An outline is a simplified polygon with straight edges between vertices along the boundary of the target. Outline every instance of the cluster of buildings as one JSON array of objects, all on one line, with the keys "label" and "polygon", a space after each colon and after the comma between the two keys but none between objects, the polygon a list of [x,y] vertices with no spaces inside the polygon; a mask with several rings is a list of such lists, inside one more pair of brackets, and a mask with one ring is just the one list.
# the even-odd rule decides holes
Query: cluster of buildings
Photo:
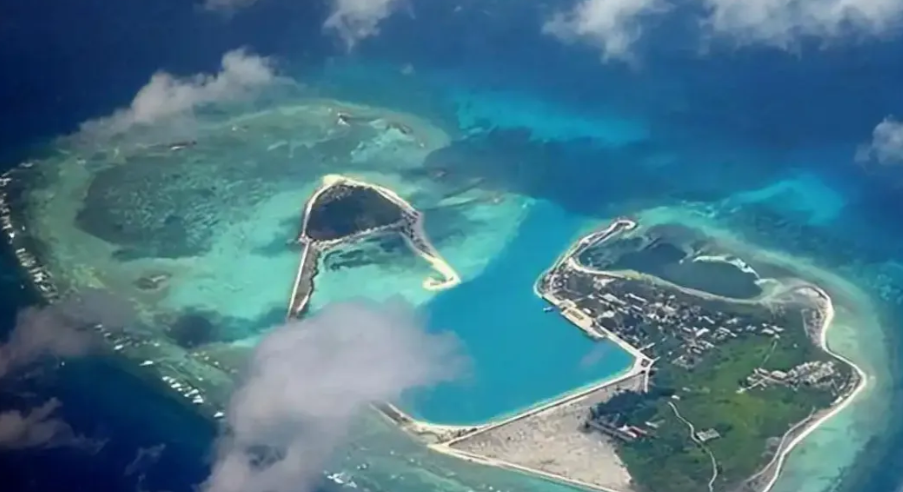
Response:
[{"label": "cluster of buildings", "polygon": [[[583,425],[590,430],[595,430],[601,432],[606,435],[620,440],[626,442],[633,442],[637,440],[652,436],[653,434],[646,428],[635,425],[624,424],[618,425],[609,422],[605,419],[587,419]],[[652,422],[645,422],[649,426],[657,426],[657,424]]]},{"label": "cluster of buildings", "polygon": [[[781,311],[755,307],[739,308],[725,301],[701,298],[672,289],[665,289],[647,281],[582,269],[579,265],[563,261],[542,278],[538,287],[543,296],[554,304],[566,318],[594,338],[615,337],[635,348],[656,365],[650,369],[650,374],[663,364],[689,371],[706,359],[708,354],[734,339],[753,336],[777,342],[791,325],[791,318]],[[659,423],[653,420],[658,399],[666,398],[676,401],[681,398],[671,389],[646,386],[646,392],[615,396],[610,402],[600,404],[584,424],[585,431],[599,431],[624,443],[655,436]],[[804,386],[838,390],[837,366],[833,361],[813,361],[803,363],[784,371],[769,371],[758,367],[738,388],[740,392],[765,385],[780,384],[796,389]],[[702,443],[721,438],[721,433],[716,429],[703,428],[692,435],[695,442]]]},{"label": "cluster of buildings", "polygon": [[59,293],[47,270],[28,249],[25,244],[26,238],[23,229],[15,223],[12,210],[9,203],[8,188],[13,180],[13,174],[19,169],[26,169],[32,167],[34,163],[26,162],[17,167],[6,171],[0,177],[0,229],[10,245],[18,263],[31,280],[33,286],[43,298],[51,302],[59,299]]},{"label": "cluster of buildings", "polygon": [[[140,372],[139,376],[155,376],[173,391],[169,394],[183,399],[185,403],[197,407],[202,407],[216,418],[224,416],[218,406],[210,408],[213,403],[206,398],[206,391],[201,383],[205,382],[205,377],[193,377],[183,372],[183,361],[169,353],[169,344],[161,341],[152,336],[96,325],[96,330],[104,340],[106,346],[116,353],[121,353],[127,359],[140,362],[136,366],[151,369]],[[223,371],[230,369],[220,365],[213,359],[203,353],[188,353],[186,357],[199,359]]]},{"label": "cluster of buildings", "polygon": [[835,386],[837,382],[837,368],[834,361],[810,361],[798,365],[787,371],[775,370],[771,371],[756,367],[751,375],[747,377],[741,388],[742,391],[773,385],[780,385],[794,388],[809,387],[838,390]]},{"label": "cluster of buildings", "polygon": [[626,391],[617,394],[608,400],[597,405],[591,409],[589,417],[584,422],[584,431],[597,431],[624,442],[631,442],[642,439],[655,436],[661,422],[653,420],[656,405],[659,400],[674,397],[674,391],[665,389],[655,388],[648,392]]},{"label": "cluster of buildings", "polygon": [[756,316],[720,310],[714,302],[710,306],[696,298],[660,288],[648,283],[598,274],[589,274],[565,266],[548,275],[547,294],[565,300],[563,314],[587,332],[595,331],[601,336],[608,330],[649,357],[668,361],[680,367],[690,369],[700,362],[707,353],[729,340],[743,335],[754,334],[769,337],[779,337],[784,330],[766,310],[761,312],[769,316]]}]

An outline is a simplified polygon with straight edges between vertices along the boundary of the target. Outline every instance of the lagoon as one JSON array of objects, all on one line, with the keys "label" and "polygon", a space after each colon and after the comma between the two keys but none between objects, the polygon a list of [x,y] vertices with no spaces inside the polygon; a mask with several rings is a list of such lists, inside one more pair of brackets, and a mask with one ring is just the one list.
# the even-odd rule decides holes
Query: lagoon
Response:
[{"label": "lagoon", "polygon": [[587,218],[571,214],[551,202],[534,201],[517,234],[479,276],[435,297],[424,308],[430,330],[453,331],[461,341],[470,362],[467,372],[458,380],[407,396],[400,405],[415,418],[435,423],[454,425],[478,424],[514,414],[577,389],[615,376],[628,369],[633,362],[630,355],[611,342],[594,342],[558,313],[542,311],[548,305],[533,293],[533,285],[540,274],[551,265],[588,224]]},{"label": "lagoon", "polygon": [[745,299],[755,298],[763,293],[758,283],[759,278],[755,272],[743,270],[731,262],[729,258],[712,258],[701,255],[691,255],[676,245],[669,242],[659,241],[642,249],[624,254],[605,267],[614,270],[633,270],[655,276],[680,286],[730,298]]}]

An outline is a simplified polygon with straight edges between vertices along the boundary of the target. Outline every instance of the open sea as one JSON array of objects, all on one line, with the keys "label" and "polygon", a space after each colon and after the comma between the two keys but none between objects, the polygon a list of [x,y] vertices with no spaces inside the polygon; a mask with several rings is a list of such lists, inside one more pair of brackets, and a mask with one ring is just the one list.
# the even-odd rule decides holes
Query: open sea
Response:
[{"label": "open sea", "polygon": [[[455,331],[472,362],[462,379],[407,396],[402,405],[415,416],[445,424],[472,424],[503,416],[626,370],[630,358],[616,347],[590,343],[558,314],[541,312],[545,304],[532,293],[533,280],[593,222],[644,209],[690,202],[712,206],[696,210],[748,230],[757,244],[800,257],[849,280],[873,299],[883,335],[853,343],[862,354],[874,353],[878,381],[871,422],[868,408],[856,407],[850,426],[878,425],[856,449],[835,450],[842,469],[825,479],[800,472],[775,490],[779,492],[898,492],[903,483],[903,389],[903,213],[903,165],[860,164],[853,157],[886,117],[903,114],[903,33],[894,26],[882,37],[851,37],[827,44],[812,38],[789,50],[710,39],[700,33],[696,7],[677,6],[669,16],[649,20],[631,61],[604,60],[596,45],[564,42],[542,32],[543,20],[574,3],[562,0],[536,2],[416,0],[401,3],[379,27],[379,33],[348,50],[323,24],[334,1],[262,0],[226,15],[181,0],[0,2],[0,164],[5,169],[31,157],[46,139],[75,131],[80,123],[126,106],[154,72],[162,69],[184,75],[216,70],[223,52],[243,46],[274,59],[282,72],[352,100],[402,107],[420,114],[456,114],[461,138],[427,160],[426,167],[453,164],[456,173],[529,198],[529,210],[516,232],[479,274],[421,306],[430,329]],[[25,376],[0,381],[0,411],[28,407],[54,396],[63,403],[59,415],[86,441],[85,446],[0,452],[0,492],[177,492],[193,490],[208,474],[217,429],[115,369],[84,359],[56,367],[39,367]],[[0,267],[0,324],[8,331],[18,310],[30,303],[8,250]],[[799,458],[815,463],[826,450],[815,445]],[[490,136],[465,136],[475,127]]]}]

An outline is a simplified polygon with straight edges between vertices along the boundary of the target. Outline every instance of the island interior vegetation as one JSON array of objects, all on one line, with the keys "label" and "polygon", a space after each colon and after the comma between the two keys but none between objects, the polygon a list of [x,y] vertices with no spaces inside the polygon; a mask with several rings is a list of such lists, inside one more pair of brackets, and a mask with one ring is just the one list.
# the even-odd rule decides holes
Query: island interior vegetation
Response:
[{"label": "island interior vegetation", "polygon": [[[612,441],[632,477],[634,488],[641,492],[685,492],[741,490],[753,483],[770,464],[799,425],[843,398],[856,384],[853,369],[821,348],[819,340],[825,317],[824,306],[818,304],[815,287],[801,284],[755,299],[733,299],[700,290],[703,281],[686,288],[652,275],[626,269],[651,247],[661,260],[650,269],[675,273],[677,266],[694,248],[685,243],[671,244],[667,234],[644,237],[637,232],[621,232],[618,238],[606,238],[588,247],[580,248],[546,274],[539,282],[543,291],[571,303],[570,314],[589,332],[619,338],[652,359],[646,391],[625,391],[592,408],[584,424],[584,432],[599,432]],[[733,279],[742,282],[751,274],[745,273]],[[613,265],[616,269],[608,271],[599,268]],[[592,268],[582,264],[580,260],[593,263]],[[660,255],[662,251],[681,254]]]}]

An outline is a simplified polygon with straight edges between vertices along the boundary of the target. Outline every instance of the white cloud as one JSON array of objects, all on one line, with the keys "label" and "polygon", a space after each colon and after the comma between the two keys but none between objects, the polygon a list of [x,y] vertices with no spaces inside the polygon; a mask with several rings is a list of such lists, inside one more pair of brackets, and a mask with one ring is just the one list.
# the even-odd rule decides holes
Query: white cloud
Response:
[{"label": "white cloud", "polygon": [[896,120],[892,117],[887,117],[874,128],[871,142],[859,148],[856,157],[857,161],[864,162],[876,161],[880,164],[898,164],[903,163],[903,123]]},{"label": "white cloud", "polygon": [[102,291],[88,290],[52,305],[41,308],[26,308],[17,315],[16,324],[4,343],[0,344],[0,378],[36,362],[45,357],[73,357],[82,355],[91,349],[94,339],[88,328],[100,323],[111,328],[122,328],[135,316],[130,306]]},{"label": "white cloud", "polygon": [[323,27],[336,31],[350,50],[359,40],[378,34],[379,23],[389,16],[400,4],[402,0],[331,0],[333,5],[332,12],[325,22]]},{"label": "white cloud", "polygon": [[[412,312],[400,307],[358,303],[333,304],[307,320],[289,323],[272,331],[254,350],[245,378],[236,390],[227,409],[228,436],[221,442],[218,458],[204,489],[208,492],[301,492],[312,490],[332,452],[341,442],[352,421],[372,402],[396,400],[408,389],[426,386],[453,377],[461,361],[456,355],[457,344],[454,337],[424,333]],[[263,452],[269,457],[263,465],[259,463]]]},{"label": "white cloud", "polygon": [[569,42],[584,42],[597,46],[602,52],[605,59],[615,59],[630,60],[633,55],[631,51],[635,42],[641,37],[642,31],[641,21],[648,16],[661,13],[670,9],[666,0],[581,0],[568,12],[559,12],[544,24],[542,31]]},{"label": "white cloud", "polygon": [[633,46],[643,33],[642,21],[651,15],[670,10],[671,5],[701,6],[702,10],[701,26],[706,33],[741,44],[760,44],[787,49],[795,47],[801,39],[808,38],[828,43],[846,37],[883,36],[899,32],[903,24],[903,0],[697,0],[679,3],[666,0],[579,0],[570,11],[558,13],[545,23],[543,30],[569,42],[579,41],[596,46],[601,50],[605,59],[631,59]]},{"label": "white cloud", "polygon": [[[28,308],[18,314],[15,326],[5,341],[0,346],[0,379],[26,368],[46,357],[75,357],[85,354],[93,347],[94,341],[90,328],[99,323],[109,327],[123,327],[131,318],[133,312],[119,301],[99,291],[88,291],[82,294],[44,308]],[[96,447],[97,443],[75,436],[68,424],[52,416],[60,404],[55,400],[49,400],[40,406],[29,411],[12,410],[0,413],[0,448],[14,449],[68,445],[83,447]]]},{"label": "white cloud", "polygon": [[15,450],[39,448],[52,448],[59,447],[76,448],[90,454],[96,454],[107,442],[103,440],[90,439],[77,435],[65,421],[54,416],[61,405],[57,399],[50,399],[39,406],[27,411],[11,410],[0,413],[0,450]]},{"label": "white cloud", "polygon": [[154,74],[146,85],[139,90],[129,107],[118,110],[109,116],[84,123],[81,128],[82,135],[92,138],[107,138],[122,134],[137,126],[145,128],[164,123],[168,126],[191,126],[195,110],[207,105],[243,99],[253,96],[258,90],[279,80],[269,59],[252,54],[243,49],[237,49],[226,53],[222,58],[220,71],[214,74],[202,74],[181,78],[162,71]]},{"label": "white cloud", "polygon": [[880,36],[898,27],[903,16],[903,3],[899,0],[701,0],[708,13],[703,24],[714,33],[731,38],[742,44],[755,43],[787,48],[792,47],[803,37],[820,39],[826,41],[849,35],[857,36],[861,35]]},{"label": "white cloud", "polygon": [[13,410],[0,413],[0,449],[21,449],[41,447],[51,447],[61,443],[70,443],[74,436],[71,428],[64,421],[51,417],[60,405],[57,400],[51,399],[40,406],[24,413],[17,410]]},{"label": "white cloud", "polygon": [[91,340],[88,334],[76,326],[72,326],[65,318],[64,314],[54,308],[28,308],[17,315],[16,326],[9,336],[6,342],[0,345],[0,379],[10,373],[27,366],[46,356],[71,357],[81,355],[89,349]]},{"label": "white cloud", "polygon": [[[317,0],[330,2],[332,6],[330,13],[323,25],[324,29],[336,32],[350,50],[362,39],[376,35],[379,31],[379,24],[393,13],[406,0]],[[229,12],[256,4],[258,0],[205,0],[205,8],[212,10]]]}]

